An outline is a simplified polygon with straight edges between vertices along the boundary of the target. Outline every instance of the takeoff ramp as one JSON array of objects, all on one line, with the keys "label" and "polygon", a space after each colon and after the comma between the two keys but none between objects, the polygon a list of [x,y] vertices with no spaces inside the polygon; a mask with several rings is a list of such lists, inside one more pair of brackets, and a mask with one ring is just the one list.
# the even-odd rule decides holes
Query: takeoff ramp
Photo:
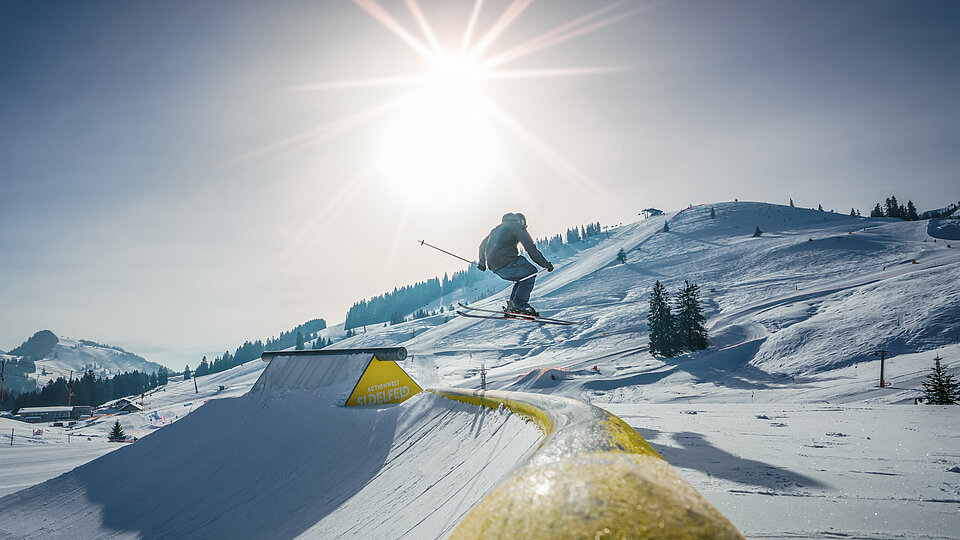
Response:
[{"label": "takeoff ramp", "polygon": [[434,538],[448,535],[465,514],[543,439],[534,425],[507,411],[485,409],[421,393],[399,405],[343,406],[372,362],[396,362],[378,351],[340,354],[269,354],[270,363],[248,395],[211,401],[184,419],[59,477],[0,499],[0,538],[338,538]]}]

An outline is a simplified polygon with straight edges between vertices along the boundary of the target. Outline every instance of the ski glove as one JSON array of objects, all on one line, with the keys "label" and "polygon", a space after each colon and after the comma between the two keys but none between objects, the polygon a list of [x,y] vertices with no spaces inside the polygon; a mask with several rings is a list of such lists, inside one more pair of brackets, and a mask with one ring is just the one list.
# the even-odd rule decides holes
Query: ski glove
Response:
[{"label": "ski glove", "polygon": [[477,268],[482,272],[484,272],[486,271],[486,267],[485,263],[481,262],[477,264]]},{"label": "ski glove", "polygon": [[554,268],[553,264],[548,261],[547,264],[546,268],[548,272],[552,272],[554,269]]}]

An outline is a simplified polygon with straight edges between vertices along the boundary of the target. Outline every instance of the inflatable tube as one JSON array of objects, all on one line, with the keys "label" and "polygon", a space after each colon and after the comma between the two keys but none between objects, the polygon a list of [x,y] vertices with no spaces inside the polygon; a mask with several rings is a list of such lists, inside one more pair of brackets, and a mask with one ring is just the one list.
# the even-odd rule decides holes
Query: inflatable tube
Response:
[{"label": "inflatable tube", "polygon": [[535,422],[544,434],[544,441],[534,454],[488,494],[466,515],[453,532],[451,538],[744,538],[740,532],[690,485],[632,428],[616,416],[596,406],[564,397],[516,392],[434,388],[429,391],[450,399],[493,408],[504,407]]}]

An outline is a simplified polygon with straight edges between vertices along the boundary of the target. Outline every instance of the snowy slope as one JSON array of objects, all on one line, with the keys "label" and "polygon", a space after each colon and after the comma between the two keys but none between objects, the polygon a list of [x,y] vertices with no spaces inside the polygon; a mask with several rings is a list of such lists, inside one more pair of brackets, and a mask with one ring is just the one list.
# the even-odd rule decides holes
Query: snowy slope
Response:
[{"label": "snowy slope", "polygon": [[[910,401],[919,392],[919,381],[932,364],[932,355],[906,356],[958,342],[956,313],[960,307],[960,250],[927,236],[925,223],[880,218],[870,219],[761,203],[736,202],[692,207],[682,212],[621,227],[608,240],[596,236],[594,246],[558,263],[558,271],[540,275],[531,302],[547,316],[583,321],[574,327],[540,326],[526,323],[480,321],[443,315],[371,331],[345,341],[344,346],[404,345],[414,354],[426,382],[478,385],[481,362],[489,371],[486,378],[491,387],[559,392],[600,402],[696,400],[749,402],[759,391],[772,400],[788,398],[797,401],[880,399],[890,403]],[[709,350],[671,360],[656,359],[647,353],[647,297],[655,279],[675,291],[686,278],[701,285],[712,345]],[[906,390],[875,395],[870,388],[830,390],[837,381],[859,373],[879,375],[879,358],[872,353],[881,348],[891,351],[886,362],[907,368],[898,380]],[[533,388],[521,378],[534,368],[557,367],[568,371],[569,377]],[[504,283],[501,293],[477,306],[501,305],[509,289]],[[628,253],[628,264],[616,264],[615,257],[621,247]],[[758,225],[764,233],[759,239],[751,236]],[[670,232],[662,232],[665,219],[670,219]]]},{"label": "snowy slope", "polygon": [[850,538],[873,539],[908,538],[960,538],[960,444],[960,406],[939,407],[787,404],[783,403],[699,405],[665,405],[647,406],[612,404],[607,407],[630,424],[697,489],[750,538]]},{"label": "snowy slope", "polygon": [[[735,202],[701,206],[621,227],[553,258],[558,270],[538,276],[532,303],[546,315],[581,321],[574,327],[541,326],[518,321],[485,321],[459,318],[449,313],[387,327],[370,328],[334,347],[404,345],[412,353],[403,366],[420,384],[479,387],[481,364],[490,388],[564,394],[606,406],[629,422],[749,537],[956,537],[960,526],[960,407],[913,406],[936,354],[954,374],[960,366],[958,319],[960,304],[960,247],[931,234],[926,222],[862,218],[761,203]],[[351,419],[355,429],[335,440],[314,437],[316,431],[341,429],[343,409],[291,401],[285,405],[244,394],[264,366],[252,361],[233,370],[198,379],[199,396],[190,381],[176,382],[146,398],[147,413],[120,418],[135,434],[157,433],[57,480],[0,500],[0,523],[19,523],[16,536],[94,533],[112,525],[122,536],[181,530],[170,509],[135,509],[136,525],[109,496],[93,493],[95,513],[67,526],[66,512],[79,502],[64,498],[36,529],[38,515],[22,510],[28,502],[73,488],[86,493],[96,483],[88,471],[104,472],[104,464],[152,469],[157,458],[167,470],[188,469],[193,475],[224,482],[232,497],[200,486],[210,504],[170,494],[164,501],[213,531],[230,530],[223,520],[245,520],[230,508],[257,497],[229,479],[192,469],[180,452],[202,455],[211,448],[225,448],[207,468],[219,467],[258,485],[271,473],[296,480],[304,466],[297,449],[277,446],[268,433],[279,433],[319,449],[309,477],[322,491],[295,484],[294,494],[340,497],[337,508],[268,507],[291,520],[289,535],[442,536],[486,486],[466,494],[429,488],[449,475],[469,484],[486,480],[490,461],[464,458],[505,453],[503,472],[535,443],[535,437],[501,447],[503,441],[530,436],[529,431],[472,409],[457,410],[426,396],[388,413],[395,435],[363,447],[359,437],[380,437],[375,421]],[[684,279],[701,284],[711,338],[710,349],[673,359],[658,359],[647,353],[646,300],[655,279],[674,292]],[[331,484],[343,468],[374,476],[363,490],[342,489]],[[183,481],[156,475],[150,485],[166,494]],[[510,288],[500,281],[498,293],[474,305],[498,306]],[[891,352],[885,363],[886,388],[879,388],[879,347]],[[225,426],[257,420],[255,431],[241,435]],[[343,336],[342,326],[325,329],[323,336]],[[368,454],[395,456],[370,465]],[[615,263],[620,248],[628,253],[627,265]],[[104,433],[113,417],[90,426]],[[272,462],[256,461],[258,452],[276,457]],[[154,458],[162,445],[170,457]],[[417,459],[432,460],[421,472]]]}]

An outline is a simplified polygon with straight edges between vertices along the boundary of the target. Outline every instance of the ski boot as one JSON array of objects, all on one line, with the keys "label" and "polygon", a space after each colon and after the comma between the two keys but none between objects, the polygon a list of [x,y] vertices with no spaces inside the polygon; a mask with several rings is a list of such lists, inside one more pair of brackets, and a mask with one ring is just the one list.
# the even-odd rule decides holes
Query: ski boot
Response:
[{"label": "ski boot", "polygon": [[504,309],[504,312],[509,315],[512,314],[520,315],[530,317],[539,317],[539,313],[531,306],[528,304],[522,307],[515,306],[512,302],[508,301],[507,305]]}]

